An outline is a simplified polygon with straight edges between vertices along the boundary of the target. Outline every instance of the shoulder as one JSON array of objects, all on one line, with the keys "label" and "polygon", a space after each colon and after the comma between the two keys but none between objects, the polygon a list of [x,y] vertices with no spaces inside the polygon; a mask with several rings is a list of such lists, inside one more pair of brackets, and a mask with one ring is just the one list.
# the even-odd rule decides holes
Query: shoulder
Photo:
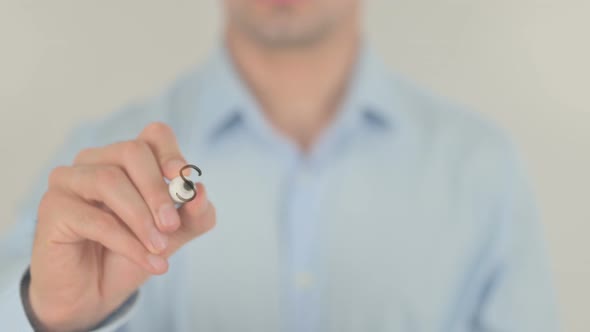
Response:
[{"label": "shoulder", "polygon": [[199,69],[193,69],[179,76],[170,84],[152,96],[132,101],[123,107],[107,115],[82,124],[77,131],[89,136],[88,140],[97,145],[103,145],[118,141],[131,139],[137,136],[145,126],[153,122],[163,122],[173,126],[182,113],[193,104],[196,97],[195,91],[199,91],[202,76]]},{"label": "shoulder", "polygon": [[416,130],[421,131],[431,137],[442,138],[457,141],[480,143],[494,141],[499,144],[506,144],[510,140],[506,132],[501,128],[490,118],[482,113],[438,95],[427,89],[418,86],[414,83],[402,77],[392,75],[392,87],[399,98],[403,108],[404,116],[409,120],[408,124]]},{"label": "shoulder", "polygon": [[477,178],[480,183],[486,179],[491,182],[497,182],[501,179],[506,180],[513,173],[519,162],[518,152],[512,139],[509,134],[490,118],[481,113],[438,96],[426,89],[422,88],[402,77],[392,75],[392,89],[399,100],[399,106],[404,127],[410,136],[414,148],[422,153],[422,161],[427,160],[434,165],[448,168],[449,172],[457,173],[464,177],[471,175]]},{"label": "shoulder", "polygon": [[[71,164],[77,154],[85,148],[103,146],[117,142],[133,139],[138,136],[144,127],[153,122],[163,122],[174,126],[178,114],[186,111],[188,100],[188,98],[194,96],[194,86],[200,81],[202,76],[199,70],[192,70],[176,79],[173,83],[153,97],[133,102],[122,108],[107,115],[82,123],[64,134],[63,142],[55,151],[50,159],[45,163],[36,183],[45,183],[51,169],[57,166]],[[36,206],[46,186],[36,186],[34,194],[30,195],[30,199],[23,202],[24,206]],[[35,204],[29,204],[31,200]]]}]

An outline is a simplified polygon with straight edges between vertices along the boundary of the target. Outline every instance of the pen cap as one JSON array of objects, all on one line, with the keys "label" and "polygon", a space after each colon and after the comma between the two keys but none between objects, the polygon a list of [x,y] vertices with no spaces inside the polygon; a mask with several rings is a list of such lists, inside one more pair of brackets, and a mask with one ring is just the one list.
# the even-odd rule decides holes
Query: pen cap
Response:
[{"label": "pen cap", "polygon": [[197,194],[195,185],[192,186],[183,179],[182,177],[178,176],[170,181],[168,185],[169,194],[173,201],[177,204],[183,204],[190,201],[195,198]]}]

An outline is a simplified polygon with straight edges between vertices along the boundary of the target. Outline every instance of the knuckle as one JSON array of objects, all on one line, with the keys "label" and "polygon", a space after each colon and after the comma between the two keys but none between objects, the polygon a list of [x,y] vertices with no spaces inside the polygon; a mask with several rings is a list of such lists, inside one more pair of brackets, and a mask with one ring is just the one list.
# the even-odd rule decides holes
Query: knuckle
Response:
[{"label": "knuckle", "polygon": [[92,231],[99,235],[110,236],[116,232],[114,224],[112,220],[106,214],[102,214],[98,216],[88,216],[88,219],[93,218],[92,222],[84,223],[87,225],[92,225]]},{"label": "knuckle", "polygon": [[[135,225],[138,227],[147,227],[143,225],[147,225],[147,221],[153,220],[150,212],[145,209],[144,209],[137,207],[138,208],[133,208],[129,211],[128,220],[124,220],[126,221],[124,222],[130,226]],[[131,228],[135,228],[138,232],[144,231],[142,230],[138,229],[134,226]]]},{"label": "knuckle", "polygon": [[42,216],[46,216],[49,210],[53,204],[55,197],[53,196],[55,196],[53,192],[49,190],[49,191],[45,192],[42,197],[39,204],[38,209],[38,214],[41,220],[42,218],[43,220]]},{"label": "knuckle", "polygon": [[169,136],[172,132],[172,130],[169,125],[166,124],[162,122],[155,122],[148,124],[144,129],[144,134],[149,137],[156,137],[154,138],[165,136]]},{"label": "knuckle", "polygon": [[89,155],[90,156],[94,153],[95,149],[96,148],[86,148],[79,151],[74,160],[74,164],[77,164],[85,162],[84,161],[89,159]]},{"label": "knuckle", "polygon": [[114,189],[124,181],[124,174],[122,170],[117,167],[113,166],[105,166],[96,169],[95,173],[97,185],[101,188],[106,188],[110,190]]},{"label": "knuckle", "polygon": [[92,209],[85,209],[78,212],[78,223],[76,223],[76,229],[82,236],[90,238],[101,243],[107,236],[112,236],[115,234],[114,226],[107,213],[99,213]]},{"label": "knuckle", "polygon": [[55,208],[62,205],[60,201],[60,192],[53,190],[48,190],[42,196],[38,206],[37,217],[38,215],[38,222],[42,222],[50,218],[54,213]]},{"label": "knuckle", "polygon": [[152,152],[148,145],[144,142],[140,140],[133,140],[123,143],[123,157],[126,161],[140,159],[144,155]]},{"label": "knuckle", "polygon": [[48,178],[48,183],[49,187],[53,187],[55,186],[62,181],[65,174],[68,171],[69,167],[63,166],[58,166],[51,170],[51,171]]}]

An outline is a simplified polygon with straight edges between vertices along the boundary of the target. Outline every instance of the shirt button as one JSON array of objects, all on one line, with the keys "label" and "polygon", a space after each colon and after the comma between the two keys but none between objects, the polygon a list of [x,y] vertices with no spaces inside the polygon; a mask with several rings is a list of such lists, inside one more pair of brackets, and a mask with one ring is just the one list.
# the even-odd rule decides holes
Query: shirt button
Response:
[{"label": "shirt button", "polygon": [[295,282],[297,289],[302,290],[306,290],[312,287],[314,283],[314,279],[312,274],[308,272],[299,272],[301,273],[297,273],[295,278]]}]

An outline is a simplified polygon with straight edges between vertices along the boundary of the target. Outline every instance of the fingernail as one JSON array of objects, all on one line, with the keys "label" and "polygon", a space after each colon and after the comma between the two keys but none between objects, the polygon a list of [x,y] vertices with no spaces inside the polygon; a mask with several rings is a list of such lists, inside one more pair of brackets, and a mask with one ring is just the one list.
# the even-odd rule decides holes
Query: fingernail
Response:
[{"label": "fingernail", "polygon": [[163,204],[160,208],[158,213],[161,225],[167,228],[177,228],[180,224],[180,220],[177,212],[173,204]]},{"label": "fingernail", "polygon": [[159,256],[149,254],[147,258],[148,259],[148,263],[157,271],[162,271],[166,269],[166,267],[167,263],[165,259]]},{"label": "fingernail", "polygon": [[[167,163],[165,167],[167,171],[174,174],[178,174],[182,168],[182,166],[183,168],[186,164],[187,163],[181,160],[172,160],[168,162]],[[185,170],[185,175],[191,174],[186,172]]]},{"label": "fingernail", "polygon": [[160,252],[167,248],[168,243],[168,240],[166,236],[162,234],[156,229],[154,229],[156,228],[152,229],[150,237],[151,237],[151,241],[154,248],[157,252]]}]

